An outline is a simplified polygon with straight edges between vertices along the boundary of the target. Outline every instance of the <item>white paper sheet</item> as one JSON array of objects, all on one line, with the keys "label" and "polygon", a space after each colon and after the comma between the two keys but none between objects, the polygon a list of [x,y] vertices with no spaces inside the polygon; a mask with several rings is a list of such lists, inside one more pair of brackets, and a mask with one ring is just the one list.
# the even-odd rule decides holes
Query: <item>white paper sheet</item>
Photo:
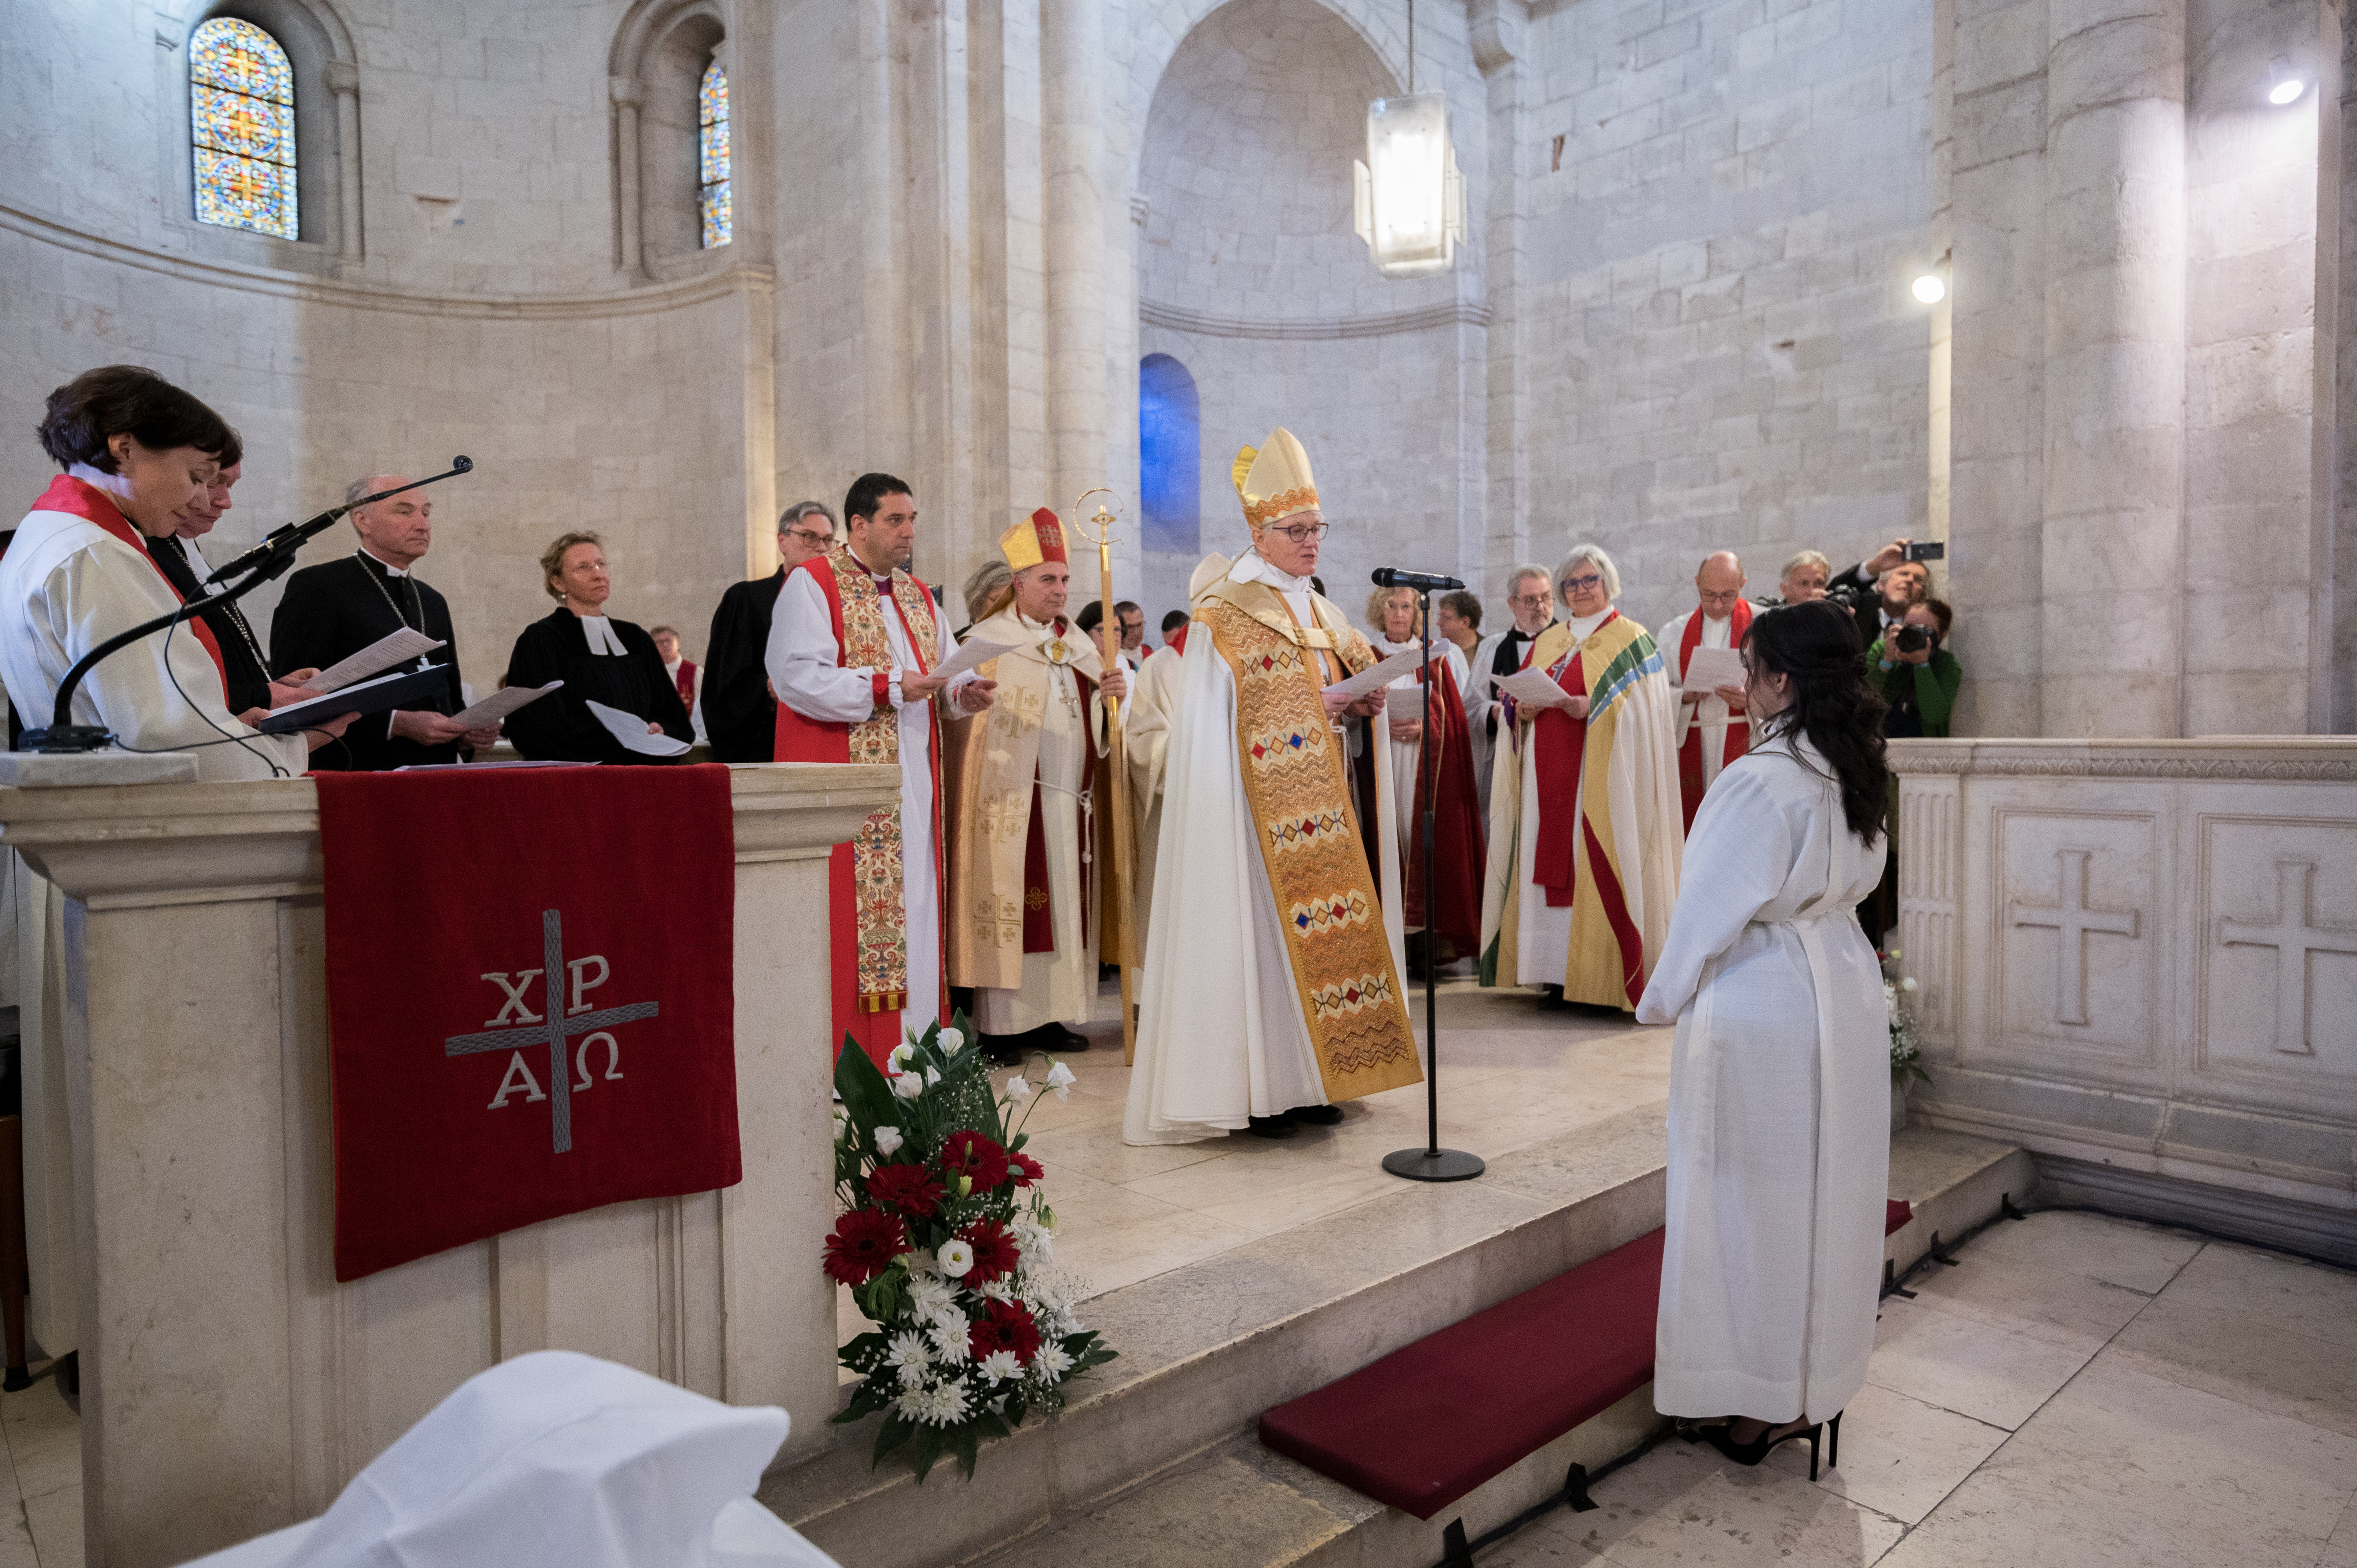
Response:
[{"label": "white paper sheet", "polygon": [[961,644],[949,657],[935,667],[931,672],[948,678],[952,678],[985,662],[1014,650],[1021,644],[974,639]]},{"label": "white paper sheet", "polygon": [[589,711],[626,749],[639,754],[656,757],[674,757],[689,751],[690,744],[676,739],[659,730],[649,732],[647,720],[594,701],[587,701],[586,705]]},{"label": "white paper sheet", "polygon": [[[1324,689],[1326,693],[1354,701],[1379,688],[1387,686],[1394,680],[1417,669],[1420,657],[1420,649],[1411,649],[1383,660],[1368,669]],[[1445,657],[1448,645],[1442,641],[1434,645],[1435,659]]]},{"label": "white paper sheet", "polygon": [[1743,684],[1744,671],[1739,652],[1732,649],[1719,649],[1697,646],[1689,659],[1682,690],[1688,692],[1712,693],[1720,687],[1738,688]]},{"label": "white paper sheet", "polygon": [[506,687],[451,715],[457,721],[471,730],[501,721],[511,713],[564,685],[564,682],[558,679],[538,688]]},{"label": "white paper sheet", "polygon": [[303,690],[322,693],[334,692],[418,659],[447,645],[444,642],[404,627],[319,672],[302,685]]},{"label": "white paper sheet", "polygon": [[1501,694],[1512,696],[1520,705],[1531,708],[1568,705],[1572,696],[1544,671],[1536,669],[1526,669],[1494,679],[1494,690]]}]

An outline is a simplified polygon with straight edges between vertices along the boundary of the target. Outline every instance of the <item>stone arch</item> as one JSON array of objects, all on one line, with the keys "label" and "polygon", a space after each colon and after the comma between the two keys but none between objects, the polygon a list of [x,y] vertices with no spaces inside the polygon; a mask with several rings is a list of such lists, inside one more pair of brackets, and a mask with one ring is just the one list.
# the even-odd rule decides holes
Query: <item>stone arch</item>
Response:
[{"label": "stone arch", "polygon": [[728,247],[706,250],[700,245],[696,145],[697,91],[706,68],[716,59],[736,90],[725,13],[718,0],[636,0],[619,25],[608,53],[609,98],[612,104],[616,261],[627,277],[673,278],[726,262]]}]

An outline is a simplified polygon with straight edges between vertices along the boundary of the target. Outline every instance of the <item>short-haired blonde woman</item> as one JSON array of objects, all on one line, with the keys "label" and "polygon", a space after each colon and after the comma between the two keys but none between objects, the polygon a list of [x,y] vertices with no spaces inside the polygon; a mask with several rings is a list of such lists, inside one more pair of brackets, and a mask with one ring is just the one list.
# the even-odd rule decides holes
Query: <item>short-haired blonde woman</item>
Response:
[{"label": "short-haired blonde woman", "polygon": [[628,750],[586,706],[590,700],[645,720],[650,733],[661,732],[684,743],[694,739],[690,717],[650,635],[639,626],[604,614],[612,585],[599,534],[569,532],[558,537],[541,557],[544,590],[559,603],[550,616],[527,627],[514,642],[506,683],[516,686],[541,686],[554,679],[565,682],[564,688],[515,712],[507,722],[507,734],[527,758],[636,764],[664,761]]}]

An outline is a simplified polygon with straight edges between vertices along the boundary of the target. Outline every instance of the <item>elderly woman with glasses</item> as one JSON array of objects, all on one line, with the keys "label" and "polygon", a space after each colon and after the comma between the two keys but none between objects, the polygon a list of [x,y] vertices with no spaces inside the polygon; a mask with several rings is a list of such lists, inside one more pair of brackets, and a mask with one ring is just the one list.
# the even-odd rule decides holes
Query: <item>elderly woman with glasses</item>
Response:
[{"label": "elderly woman with glasses", "polygon": [[1598,545],[1575,547],[1552,576],[1565,616],[1534,639],[1519,671],[1504,680],[1492,782],[1481,983],[1541,987],[1550,1002],[1633,1011],[1662,949],[1678,885],[1683,824],[1674,740],[1675,703],[1661,655],[1645,628],[1613,609],[1621,584],[1612,558]]}]

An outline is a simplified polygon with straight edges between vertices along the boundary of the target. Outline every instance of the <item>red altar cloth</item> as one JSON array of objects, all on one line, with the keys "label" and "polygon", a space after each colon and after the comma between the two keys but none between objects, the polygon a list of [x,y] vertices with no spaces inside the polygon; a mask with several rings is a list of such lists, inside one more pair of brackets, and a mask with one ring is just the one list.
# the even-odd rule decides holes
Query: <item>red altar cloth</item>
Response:
[{"label": "red altar cloth", "polygon": [[727,769],[707,765],[316,775],[322,833],[336,1169],[336,1275],[341,1282],[553,1217],[621,1201],[725,1188],[741,1178],[733,1045],[733,822]]}]

